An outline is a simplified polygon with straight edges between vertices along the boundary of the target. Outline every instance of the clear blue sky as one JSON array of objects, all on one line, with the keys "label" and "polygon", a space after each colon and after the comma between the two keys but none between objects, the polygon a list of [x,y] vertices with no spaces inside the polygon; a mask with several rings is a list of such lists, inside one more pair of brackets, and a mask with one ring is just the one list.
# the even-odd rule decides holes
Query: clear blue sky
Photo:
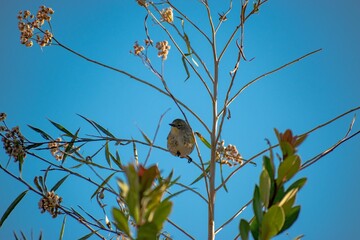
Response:
[{"label": "clear blue sky", "polygon": [[[152,137],[161,114],[171,108],[164,118],[157,139],[157,144],[165,147],[170,122],[181,115],[171,100],[144,86],[122,75],[91,64],[56,46],[41,49],[37,46],[28,49],[20,45],[16,16],[18,11],[28,9],[35,12],[42,3],[56,10],[52,22],[55,37],[69,47],[89,57],[137,75],[159,86],[160,82],[144,67],[139,59],[129,54],[135,40],[141,42],[145,37],[143,23],[145,12],[133,1],[68,1],[28,1],[22,0],[3,3],[0,12],[0,23],[2,34],[0,41],[0,112],[6,112],[8,116],[7,122],[9,126],[19,125],[24,135],[31,139],[42,140],[25,125],[37,126],[57,137],[60,133],[49,124],[47,118],[61,123],[73,131],[80,127],[82,134],[96,134],[87,124],[75,114],[81,114],[102,124],[120,138],[141,138],[138,127]],[[232,119],[227,122],[222,136],[226,143],[235,144],[245,158],[250,157],[266,147],[265,137],[275,143],[273,128],[284,130],[289,127],[296,133],[302,133],[350,109],[360,105],[360,53],[359,2],[354,0],[336,1],[312,0],[277,1],[269,0],[258,13],[249,20],[245,34],[245,55],[254,61],[241,64],[235,90],[257,76],[318,48],[323,48],[323,51],[258,82],[245,91],[231,106]],[[358,136],[298,175],[308,177],[308,182],[296,201],[303,206],[296,224],[278,239],[291,239],[302,233],[306,239],[353,239],[360,234],[359,224],[360,180],[360,142]],[[34,194],[28,194],[0,229],[0,239],[11,239],[13,231],[23,230],[29,237],[32,230],[35,236],[42,230],[46,239],[58,238],[62,217],[53,220],[48,214],[40,214],[37,204],[40,198]],[[193,73],[187,83],[183,81],[186,75],[174,46],[165,64],[165,73],[170,89],[210,124],[210,100]],[[257,159],[258,167],[247,166],[232,179],[228,186],[230,193],[219,191],[216,208],[217,228],[249,200],[261,169],[261,159]],[[175,199],[175,207],[170,218],[183,227],[197,239],[206,239],[206,206],[197,198],[187,192]],[[353,115],[349,116],[311,135],[299,150],[304,161],[331,146],[345,134]],[[88,198],[94,190],[75,178],[71,178],[58,190],[64,199],[64,204],[76,208],[79,204],[101,219],[102,214],[96,207],[96,201]],[[150,162],[157,163],[165,174],[174,168],[175,176],[181,176],[182,183],[190,183],[199,173],[192,165],[160,151],[153,151]],[[4,212],[16,196],[27,188],[0,171],[0,215]],[[197,1],[181,1],[180,8],[202,26],[206,23],[204,10]],[[24,178],[31,182],[34,176],[42,174],[39,170],[47,167],[28,156],[24,166]],[[68,218],[64,239],[75,239],[87,234],[86,229]],[[234,43],[222,62],[221,83],[229,82],[228,73],[234,66]],[[210,59],[210,51],[205,46],[205,41],[196,35],[192,35],[189,26],[185,26],[189,32],[191,43],[205,59]],[[221,47],[233,26],[238,6],[234,3],[234,10],[218,35],[218,43]],[[220,233],[217,239],[233,239],[237,232],[240,217]],[[164,33],[154,24],[149,21],[150,33],[154,41],[166,40]],[[213,9],[214,19],[228,8],[228,1],[222,1]],[[133,160],[131,147],[119,149],[123,162]],[[176,239],[185,239],[181,233],[166,225],[165,229]],[[194,117],[189,117],[193,129],[206,134],[204,130]],[[147,149],[139,147],[140,160],[146,157]],[[156,66],[161,66],[154,49],[152,61]],[[0,160],[2,165],[6,164],[7,158],[1,149]],[[249,220],[252,215],[250,207],[242,216]],[[200,146],[204,157],[208,157],[205,146]],[[54,174],[50,181],[55,182],[58,175]],[[10,169],[16,172],[16,167],[12,162]],[[354,131],[359,129],[357,122]],[[88,148],[82,151],[95,151]]]}]

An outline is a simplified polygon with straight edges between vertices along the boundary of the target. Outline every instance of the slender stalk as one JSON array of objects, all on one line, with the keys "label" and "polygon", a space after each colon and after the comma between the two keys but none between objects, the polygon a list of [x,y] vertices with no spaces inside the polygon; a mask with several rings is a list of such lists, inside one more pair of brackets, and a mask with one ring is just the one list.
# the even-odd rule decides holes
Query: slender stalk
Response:
[{"label": "slender stalk", "polygon": [[218,91],[219,63],[217,55],[216,38],[216,34],[214,25],[209,5],[207,0],[204,0],[204,5],[206,9],[208,17],[210,27],[211,27],[212,36],[212,40],[211,44],[213,56],[214,72],[214,78],[212,98],[212,120],[211,143],[211,155],[209,177],[209,187],[210,187],[209,191],[210,197],[209,195],[208,214],[208,240],[215,240],[215,205],[216,193],[215,189],[216,169],[216,148],[217,142],[216,142],[218,127],[217,105],[218,95]]},{"label": "slender stalk", "polygon": [[215,232],[215,234],[219,233],[224,227],[238,217],[252,202],[253,201],[252,199],[250,200],[242,207],[231,217],[218,228]]},{"label": "slender stalk", "polygon": [[168,222],[173,226],[183,233],[188,237],[191,239],[195,240],[195,238],[193,237],[183,229],[176,224],[168,218],[167,221]]},{"label": "slender stalk", "polygon": [[[54,36],[52,39],[57,45],[74,54],[90,62],[108,69],[118,72],[127,76],[134,80],[146,85],[169,97],[171,97],[167,92],[152,84],[129,73],[125,71],[116,68],[97,61],[89,58],[75,51],[59,42]],[[197,114],[193,111],[185,104],[177,99],[179,105],[180,105],[190,112],[195,118],[199,120],[199,121],[204,127],[208,132],[210,132],[209,128],[207,126]]]},{"label": "slender stalk", "polygon": [[[318,52],[322,50],[323,49],[317,49],[302,56],[279,67],[263,74],[257,77],[251,81],[249,82],[239,90],[236,93],[227,103],[225,107],[228,108],[231,103],[237,98],[240,93],[241,93],[247,88],[256,82],[263,78],[291,65],[305,58]],[[226,108],[223,108],[218,115],[219,116],[224,113],[224,109]]]}]

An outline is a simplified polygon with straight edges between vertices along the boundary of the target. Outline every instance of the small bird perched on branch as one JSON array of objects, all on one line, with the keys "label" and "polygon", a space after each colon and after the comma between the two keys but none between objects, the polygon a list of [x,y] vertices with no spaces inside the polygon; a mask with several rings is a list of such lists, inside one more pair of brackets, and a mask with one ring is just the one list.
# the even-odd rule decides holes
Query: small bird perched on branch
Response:
[{"label": "small bird perched on branch", "polygon": [[175,156],[182,158],[187,158],[189,163],[192,161],[191,157],[189,156],[192,152],[194,150],[195,144],[195,139],[191,128],[184,120],[180,119],[175,119],[171,124],[170,122],[171,129],[167,138],[167,147],[170,153]]}]

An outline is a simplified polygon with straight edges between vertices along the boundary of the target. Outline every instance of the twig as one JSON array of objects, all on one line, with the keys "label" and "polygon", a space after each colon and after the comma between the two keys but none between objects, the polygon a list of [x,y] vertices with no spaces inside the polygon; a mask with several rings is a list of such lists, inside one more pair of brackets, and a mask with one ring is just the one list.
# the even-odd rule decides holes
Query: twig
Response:
[{"label": "twig", "polygon": [[[74,54],[90,62],[108,69],[118,72],[127,76],[134,80],[146,85],[169,97],[171,97],[167,92],[152,84],[129,73],[111,66],[102,63],[89,58],[73,50],[59,42],[56,38],[53,37],[52,39],[57,45]],[[186,109],[196,118],[200,121],[208,132],[210,132],[210,131],[206,125],[197,114],[190,109],[187,105],[182,102],[178,100],[179,105],[180,105]]]},{"label": "twig", "polygon": [[[198,77],[203,84],[208,93],[211,98],[212,96],[211,92],[205,81],[197,70],[189,60],[179,46],[173,37],[170,33],[159,20],[155,17],[151,11],[148,11],[148,12],[153,19],[165,32],[173,43],[177,50],[178,50],[182,57],[184,57],[187,62]],[[155,5],[154,7],[156,9],[157,9]]]},{"label": "twig", "polygon": [[347,141],[355,136],[360,133],[360,130],[349,136],[354,124],[356,116],[354,116],[354,117],[349,127],[349,128],[344,137],[332,146],[321,153],[312,158],[313,159],[308,160],[302,164],[301,169],[302,170],[310,166],[315,163],[322,158],[334,150],[343,143]]},{"label": "twig", "polygon": [[176,224],[168,218],[167,221],[168,222],[173,226],[183,233],[184,234],[191,239],[195,240],[195,238],[193,237],[183,229]]},{"label": "twig", "polygon": [[155,133],[153,138],[152,143],[150,146],[147,156],[144,163],[144,166],[146,166],[146,164],[150,156],[152,150],[153,144],[154,144],[159,130],[162,120],[165,115],[170,109],[167,109],[160,117]]},{"label": "twig", "polygon": [[207,41],[211,44],[211,41],[209,37],[194,23],[185,15],[178,9],[169,1],[167,1],[168,4],[184,18],[196,29],[205,37]]},{"label": "twig", "polygon": [[[256,154],[234,170],[234,171],[230,173],[228,177],[216,188],[216,192],[218,190],[225,185],[230,178],[234,175],[244,166],[263,154],[269,150],[275,148],[279,146],[279,144],[275,144],[275,145],[269,147],[263,150]],[[339,115],[332,119],[328,121],[323,124],[321,124],[310,130],[304,133],[299,135],[300,136],[307,135],[311,133],[316,130],[326,126],[340,118],[344,116],[360,109],[360,106],[357,107],[352,109],[344,113]],[[343,142],[346,141],[351,138],[358,133],[352,134],[349,138],[344,140]],[[305,164],[304,162],[303,166]]]},{"label": "twig", "polygon": [[[298,62],[303,59],[318,52],[322,50],[323,49],[317,49],[317,50],[310,52],[298,58],[279,67],[263,74],[257,77],[256,78],[249,82],[244,86],[230,99],[226,105],[227,109],[231,103],[237,98],[240,93],[241,93],[247,88],[253,84],[261,79],[278,71],[295,63]],[[219,116],[224,113],[224,108],[219,112],[218,116]]]},{"label": "twig", "polygon": [[194,193],[200,197],[202,199],[208,204],[208,200],[199,192],[188,186],[184,184],[180,183],[176,182],[178,183],[175,183],[175,185],[178,185]]},{"label": "twig", "polygon": [[216,234],[221,231],[224,227],[236,218],[252,203],[252,199],[250,200],[242,207],[230,218],[218,228],[215,232],[215,234]]},{"label": "twig", "polygon": [[[37,194],[41,196],[43,196],[43,194],[34,188],[28,183],[23,179],[22,178],[15,175],[6,169],[0,164],[0,169],[7,173],[10,176],[24,184],[28,189]],[[63,212],[75,219],[78,220],[80,220],[74,216],[64,209],[64,207],[60,206],[59,208],[63,210]],[[85,219],[82,220],[84,221],[80,221],[82,224],[88,228],[93,231],[93,230],[90,226],[86,224]],[[100,238],[105,239],[104,237],[103,237],[99,234],[94,231]],[[106,228],[105,230],[107,230]]]}]

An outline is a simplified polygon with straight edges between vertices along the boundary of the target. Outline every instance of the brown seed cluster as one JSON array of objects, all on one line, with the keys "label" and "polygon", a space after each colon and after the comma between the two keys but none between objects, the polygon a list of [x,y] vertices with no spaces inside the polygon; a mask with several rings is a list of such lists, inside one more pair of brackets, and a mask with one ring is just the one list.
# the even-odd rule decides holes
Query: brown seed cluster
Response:
[{"label": "brown seed cluster", "polygon": [[5,120],[7,116],[6,113],[0,113],[0,122]]},{"label": "brown seed cluster", "polygon": [[133,46],[134,50],[134,54],[137,55],[139,55],[145,48],[143,46],[139,45],[137,41],[136,41]]},{"label": "brown seed cluster", "polygon": [[149,6],[148,5],[148,4],[146,0],[136,0],[139,5],[145,7]]},{"label": "brown seed cluster", "polygon": [[[45,6],[41,6],[35,17],[29,10],[21,11],[19,12],[17,17],[19,22],[18,23],[18,27],[20,31],[20,40],[21,44],[23,44],[28,47],[32,47],[33,45],[34,35],[36,35],[35,41],[42,47],[50,45],[53,37],[53,34],[48,30],[43,31],[41,29],[45,22],[50,22],[51,16],[54,12],[54,10]],[[39,29],[42,34],[39,33],[35,34],[34,31],[35,29]]]},{"label": "brown seed cluster", "polygon": [[62,142],[62,140],[61,138],[57,138],[55,141],[51,142],[48,143],[48,148],[49,148],[51,153],[55,158],[57,161],[61,161],[63,159],[64,155],[64,151],[61,150],[61,147],[64,147],[64,144],[60,143]]},{"label": "brown seed cluster", "polygon": [[172,23],[174,19],[173,16],[173,10],[170,6],[169,8],[166,8],[160,11],[161,17],[161,21],[166,21],[164,22]]},{"label": "brown seed cluster", "polygon": [[62,198],[57,195],[54,191],[50,191],[52,192],[47,192],[46,196],[43,196],[42,200],[41,198],[38,204],[40,209],[41,209],[41,213],[44,213],[45,211],[49,212],[52,216],[55,219],[60,212],[59,208],[62,201]]},{"label": "brown seed cluster", "polygon": [[24,143],[25,139],[23,135],[21,133],[19,129],[19,127],[15,127],[11,129],[11,130],[3,126],[0,130],[5,133],[2,138],[3,146],[6,152],[9,156],[14,158],[15,162],[22,160],[26,157],[26,155]]},{"label": "brown seed cluster", "polygon": [[229,144],[229,145],[225,147],[225,144],[223,140],[220,142],[218,142],[217,147],[216,154],[217,154],[216,158],[219,163],[222,164],[226,164],[231,167],[236,165],[239,164],[241,165],[243,161],[243,159],[241,155],[238,151],[236,147],[236,146]]},{"label": "brown seed cluster", "polygon": [[69,155],[75,151],[79,151],[80,149],[80,147],[78,147],[72,146],[71,150],[68,152],[66,152],[67,147],[68,149],[69,143],[65,142],[59,137],[53,141],[48,143],[48,147],[50,150],[50,152],[54,157],[57,161],[61,161],[64,159],[64,155],[66,154]]},{"label": "brown seed cluster", "polygon": [[158,57],[162,57],[163,60],[166,60],[170,49],[170,45],[168,45],[168,43],[165,39],[165,41],[158,42],[156,43],[156,47],[158,50]]}]

